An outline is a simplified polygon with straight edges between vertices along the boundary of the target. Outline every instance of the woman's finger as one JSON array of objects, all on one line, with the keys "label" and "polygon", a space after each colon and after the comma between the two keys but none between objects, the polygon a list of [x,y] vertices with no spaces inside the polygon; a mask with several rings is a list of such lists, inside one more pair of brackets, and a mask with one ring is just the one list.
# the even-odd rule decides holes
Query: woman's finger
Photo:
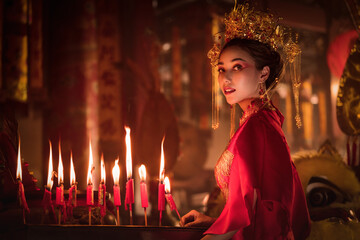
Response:
[{"label": "woman's finger", "polygon": [[191,211],[183,216],[180,221],[180,225],[182,226],[186,226],[187,223],[192,222],[195,220],[196,216],[197,214],[198,216],[198,212],[194,210]]}]

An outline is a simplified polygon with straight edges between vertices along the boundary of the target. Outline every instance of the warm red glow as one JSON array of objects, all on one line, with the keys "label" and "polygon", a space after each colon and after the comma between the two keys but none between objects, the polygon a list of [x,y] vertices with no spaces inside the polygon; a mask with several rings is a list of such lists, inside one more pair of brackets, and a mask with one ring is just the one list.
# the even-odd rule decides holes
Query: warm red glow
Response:
[{"label": "warm red glow", "polygon": [[171,191],[170,186],[170,182],[168,177],[165,177],[164,181],[165,189],[165,193],[170,193]]},{"label": "warm red glow", "polygon": [[93,180],[92,182],[92,178],[93,162],[93,157],[91,143],[91,139],[89,142],[89,163],[88,167],[87,182],[88,185],[92,184]]},{"label": "warm red glow", "polygon": [[18,152],[17,161],[17,165],[16,178],[21,180],[20,181],[22,180],[22,172],[21,161],[20,146],[20,139],[19,141]]},{"label": "warm red glow", "polygon": [[61,152],[61,146],[59,141],[59,156],[58,171],[58,185],[61,186],[59,185],[63,184],[64,180],[63,173],[63,166]]},{"label": "warm red glow", "polygon": [[112,169],[112,173],[114,181],[115,186],[116,185],[119,185],[120,172],[120,168],[118,164],[119,160],[120,159],[116,159],[115,162],[114,167]]},{"label": "warm red glow", "polygon": [[144,165],[143,164],[139,167],[139,172],[141,182],[142,181],[146,181],[146,169]]},{"label": "warm red glow", "polygon": [[71,151],[70,162],[71,160],[70,173],[70,185],[75,185],[76,183],[76,178],[73,162],[73,158],[72,153]]},{"label": "warm red glow", "polygon": [[165,171],[164,167],[165,163],[164,151],[163,144],[164,146],[164,142],[165,136],[162,140],[161,147],[161,156],[160,167],[159,180],[160,182],[164,181],[164,177]]},{"label": "warm red glow", "polygon": [[105,184],[106,182],[106,174],[104,160],[103,153],[101,156],[101,183]]},{"label": "warm red glow", "polygon": [[50,149],[49,156],[49,165],[48,170],[47,187],[50,191],[51,190],[53,185],[52,174],[53,176],[53,167],[52,150],[52,145],[50,141],[49,142]]},{"label": "warm red glow", "polygon": [[126,148],[126,165],[127,177],[129,180],[132,176],[132,164],[131,147],[130,129],[129,127],[125,127],[126,134],[125,138]]}]

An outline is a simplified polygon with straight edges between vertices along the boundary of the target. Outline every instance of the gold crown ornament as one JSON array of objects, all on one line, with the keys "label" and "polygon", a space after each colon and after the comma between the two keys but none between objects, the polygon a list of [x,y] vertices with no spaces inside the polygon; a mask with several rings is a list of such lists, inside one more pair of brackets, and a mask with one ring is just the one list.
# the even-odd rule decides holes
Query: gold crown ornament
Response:
[{"label": "gold crown ornament", "polygon": [[[229,14],[225,14],[223,22],[225,26],[225,32],[215,33],[215,42],[213,47],[208,53],[208,58],[210,59],[213,70],[212,72],[213,77],[212,126],[215,130],[219,124],[219,119],[218,115],[219,110],[218,101],[218,89],[217,76],[218,74],[216,70],[221,51],[221,50],[226,43],[235,38],[255,40],[269,46],[280,54],[284,63],[284,70],[288,65],[293,87],[296,110],[296,114],[295,118],[297,127],[300,128],[301,124],[301,119],[299,113],[299,89],[301,84],[300,77],[300,60],[301,50],[297,42],[297,35],[295,41],[293,41],[292,36],[291,29],[283,26],[279,25],[279,18],[276,18],[272,13],[254,10],[247,2],[238,6],[236,1],[233,9]],[[272,88],[270,87],[264,94],[266,94]]]}]

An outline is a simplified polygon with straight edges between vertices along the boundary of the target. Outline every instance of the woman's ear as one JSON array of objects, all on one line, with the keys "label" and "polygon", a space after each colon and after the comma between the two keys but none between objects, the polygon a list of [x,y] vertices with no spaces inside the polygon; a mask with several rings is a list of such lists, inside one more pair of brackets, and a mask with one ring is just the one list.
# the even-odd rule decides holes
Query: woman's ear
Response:
[{"label": "woman's ear", "polygon": [[269,66],[264,66],[262,70],[261,69],[260,78],[260,82],[263,83],[268,79],[270,73],[270,69]]}]

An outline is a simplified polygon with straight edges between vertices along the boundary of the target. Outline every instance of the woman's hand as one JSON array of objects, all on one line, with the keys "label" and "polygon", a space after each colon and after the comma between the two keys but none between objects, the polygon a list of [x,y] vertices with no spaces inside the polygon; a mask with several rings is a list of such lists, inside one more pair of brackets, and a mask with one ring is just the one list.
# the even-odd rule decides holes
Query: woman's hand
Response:
[{"label": "woman's hand", "polygon": [[191,210],[191,211],[182,217],[180,221],[180,225],[184,227],[209,227],[216,219],[205,215],[194,210]]}]

